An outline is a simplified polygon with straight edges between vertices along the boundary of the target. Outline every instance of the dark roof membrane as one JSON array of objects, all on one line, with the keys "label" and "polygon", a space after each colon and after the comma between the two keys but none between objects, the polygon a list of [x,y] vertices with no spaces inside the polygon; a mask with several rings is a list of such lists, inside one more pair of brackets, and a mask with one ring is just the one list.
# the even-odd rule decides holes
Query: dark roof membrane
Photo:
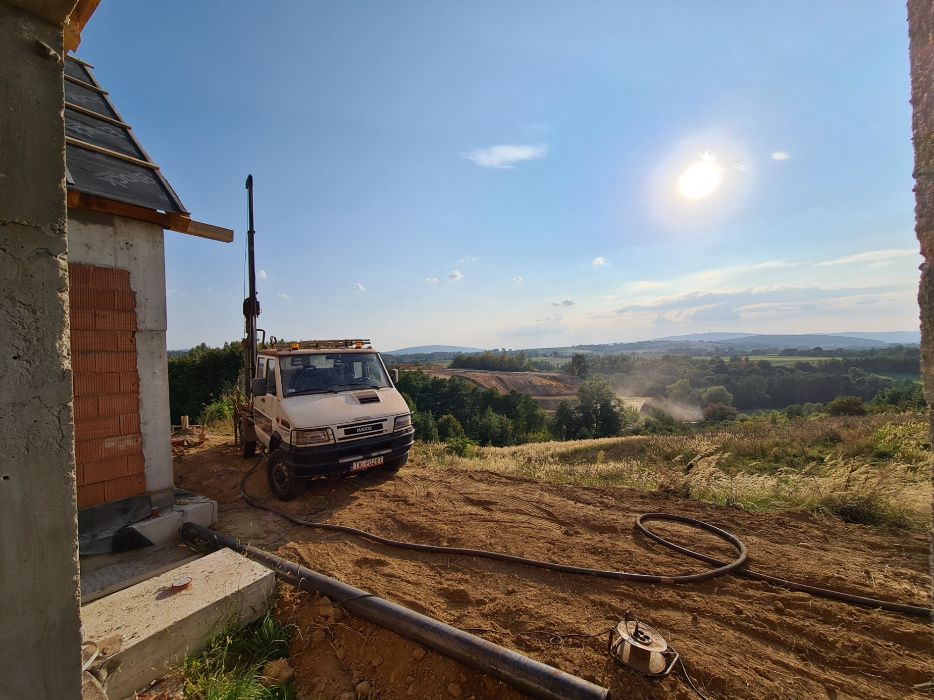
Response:
[{"label": "dark roof membrane", "polygon": [[[67,183],[70,190],[166,213],[188,214],[186,209],[159,170],[138,144],[103,91],[85,64],[68,57],[65,63],[65,133],[69,140],[66,147]],[[120,155],[112,155],[97,149],[103,149]],[[75,79],[92,87],[77,84]],[[143,163],[133,162],[125,158],[134,159]]]}]

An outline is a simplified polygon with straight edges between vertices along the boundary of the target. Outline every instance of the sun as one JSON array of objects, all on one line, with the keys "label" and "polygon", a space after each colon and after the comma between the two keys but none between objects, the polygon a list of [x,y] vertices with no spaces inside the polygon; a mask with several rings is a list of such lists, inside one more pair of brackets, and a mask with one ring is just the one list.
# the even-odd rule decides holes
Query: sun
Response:
[{"label": "sun", "polygon": [[678,180],[677,186],[679,194],[684,198],[690,200],[698,200],[706,198],[712,194],[719,188],[722,178],[722,168],[717,164],[712,156],[702,157],[701,159],[687,166],[682,172]]}]

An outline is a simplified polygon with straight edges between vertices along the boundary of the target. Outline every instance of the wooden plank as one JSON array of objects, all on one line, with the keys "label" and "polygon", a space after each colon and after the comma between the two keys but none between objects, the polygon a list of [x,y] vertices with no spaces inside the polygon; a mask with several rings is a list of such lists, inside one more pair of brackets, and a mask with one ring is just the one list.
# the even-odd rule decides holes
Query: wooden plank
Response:
[{"label": "wooden plank", "polygon": [[86,82],[68,75],[64,75],[64,79],[75,84],[85,88],[93,91],[101,95],[107,95],[108,93],[101,88],[91,83]]},{"label": "wooden plank", "polygon": [[107,116],[73,103],[66,101],[64,107],[94,118],[125,129],[127,130],[131,130],[132,126],[121,121]]},{"label": "wooden plank", "polygon": [[74,138],[66,135],[65,139],[66,143],[80,148],[125,161],[141,167],[156,171],[159,171],[159,166],[154,163],[127,155],[111,149]]},{"label": "wooden plank", "polygon": [[230,229],[224,228],[193,220],[190,220],[187,230],[183,233],[221,242],[229,243],[233,241],[234,237],[234,231]]}]

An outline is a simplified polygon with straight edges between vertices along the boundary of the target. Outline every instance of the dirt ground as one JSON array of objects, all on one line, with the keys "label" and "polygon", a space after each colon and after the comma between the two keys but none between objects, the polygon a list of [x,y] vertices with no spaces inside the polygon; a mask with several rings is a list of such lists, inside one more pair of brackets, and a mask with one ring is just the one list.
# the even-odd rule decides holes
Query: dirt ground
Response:
[{"label": "dirt ground", "polygon": [[[886,698],[925,697],[912,687],[934,679],[932,628],[925,620],[858,608],[730,576],[695,585],[657,586],[575,576],[480,559],[433,555],[384,547],[348,536],[295,526],[238,500],[240,477],[254,462],[240,459],[229,437],[210,436],[207,442],[176,461],[176,484],[216,499],[220,505],[219,529],[341,580],[610,688],[615,698],[695,698],[680,675],[652,682],[622,668],[607,658],[605,632],[629,610],[662,631],[681,654],[696,684],[710,698]],[[639,513],[654,511],[684,514],[710,522],[736,533],[750,549],[750,568],[815,585],[922,605],[931,605],[930,542],[924,534],[884,531],[807,515],[758,515],[655,493],[540,483],[477,470],[444,470],[415,460],[395,475],[375,470],[348,479],[315,481],[302,497],[285,504],[272,501],[261,469],[249,479],[248,490],[289,512],[411,541],[482,548],[583,566],[652,573],[685,573],[701,566],[636,534],[632,524]],[[282,586],[278,614],[299,626],[291,654],[300,698],[519,698],[496,682],[313,598]],[[658,525],[659,532],[727,558],[732,552],[704,535]]]},{"label": "dirt ground", "polygon": [[484,370],[453,369],[434,367],[422,370],[428,375],[443,378],[460,377],[484,389],[492,388],[504,394],[515,391],[529,395],[545,410],[555,410],[561,400],[576,400],[580,381],[566,374],[538,372],[500,372]]}]

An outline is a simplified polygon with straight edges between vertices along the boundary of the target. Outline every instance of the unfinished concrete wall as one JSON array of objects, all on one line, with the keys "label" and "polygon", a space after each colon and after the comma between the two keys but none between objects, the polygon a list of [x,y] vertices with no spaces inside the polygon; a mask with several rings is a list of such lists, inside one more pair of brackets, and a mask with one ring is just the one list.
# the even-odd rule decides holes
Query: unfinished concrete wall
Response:
[{"label": "unfinished concrete wall", "polygon": [[64,19],[73,3],[21,3],[35,12],[43,4],[43,20],[21,8],[0,2],[0,293],[0,467],[0,699],[80,697],[81,677],[75,477],[72,441],[71,376],[68,346],[63,103],[62,28],[48,21],[49,16]]},{"label": "unfinished concrete wall", "polygon": [[155,507],[164,508],[172,504],[174,496],[170,441],[170,425],[166,341],[166,309],[163,229],[158,225],[105,214],[71,209],[68,221],[69,243],[69,262],[114,268],[129,271],[130,286],[135,294],[137,323],[135,338],[137,367],[139,379],[139,412],[145,470],[146,488]]},{"label": "unfinished concrete wall", "polygon": [[[929,406],[934,406],[934,268],[934,158],[934,4],[929,0],[909,0],[908,7],[913,118],[912,127],[915,156],[916,233],[924,260],[922,265],[919,298],[922,339],[921,347],[924,393]],[[934,437],[934,411],[931,415],[931,433]]]}]

